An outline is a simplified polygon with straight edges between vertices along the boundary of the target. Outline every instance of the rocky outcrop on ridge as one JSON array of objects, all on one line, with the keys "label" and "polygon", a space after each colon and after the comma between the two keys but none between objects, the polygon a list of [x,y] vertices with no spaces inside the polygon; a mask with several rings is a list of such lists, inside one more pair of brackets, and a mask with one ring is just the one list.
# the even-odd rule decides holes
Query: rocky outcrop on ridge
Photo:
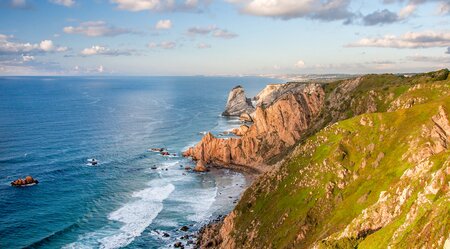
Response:
[{"label": "rocky outcrop on ridge", "polygon": [[[201,160],[210,164],[217,164],[222,166],[231,165],[239,165],[252,167],[264,170],[267,161],[280,154],[289,147],[293,146],[301,137],[304,132],[312,125],[313,121],[317,118],[323,107],[325,94],[320,84],[288,84],[286,89],[291,89],[282,94],[270,105],[257,107],[253,117],[253,123],[240,138],[216,138],[210,133],[206,134],[198,144],[185,152],[184,156],[192,157],[195,160]],[[234,88],[230,96],[234,95],[235,90]]]},{"label": "rocky outcrop on ridge", "polygon": [[251,113],[255,110],[250,99],[246,97],[244,89],[242,86],[235,86],[237,87],[233,88],[229,94],[225,110],[222,114],[224,116],[239,116],[244,113]]},{"label": "rocky outcrop on ridge", "polygon": [[[448,69],[409,77],[394,75],[369,75],[349,80],[335,82],[321,86],[325,94],[319,113],[302,133],[294,150],[284,151],[283,160],[260,176],[246,191],[235,209],[223,220],[200,234],[198,247],[203,248],[360,248],[450,248],[450,242],[450,114],[450,79]],[[276,105],[281,100],[288,98],[288,94],[274,101],[266,110]],[[262,121],[255,118],[255,123],[249,128],[261,127]],[[270,140],[270,133],[265,133],[264,139]]]}]

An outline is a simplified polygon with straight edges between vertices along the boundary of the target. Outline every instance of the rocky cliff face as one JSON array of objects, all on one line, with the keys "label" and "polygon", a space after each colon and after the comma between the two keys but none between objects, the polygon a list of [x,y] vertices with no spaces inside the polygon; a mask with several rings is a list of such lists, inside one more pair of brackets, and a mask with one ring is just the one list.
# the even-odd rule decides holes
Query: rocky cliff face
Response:
[{"label": "rocky cliff face", "polygon": [[[230,139],[216,138],[210,133],[204,136],[200,143],[186,151],[183,155],[191,157],[195,160],[201,160],[210,164],[231,165],[241,165],[256,168],[264,171],[267,161],[283,152],[287,148],[292,146],[301,138],[303,133],[311,126],[313,121],[317,118],[323,106],[325,94],[323,88],[317,84],[293,84],[286,87],[290,91],[286,91],[279,95],[274,102],[267,105],[257,107],[253,117],[253,123],[240,138],[228,138]],[[234,95],[234,89],[230,95]]]},{"label": "rocky cliff face", "polygon": [[233,88],[229,95],[226,106],[225,111],[221,114],[224,116],[239,116],[244,113],[252,113],[255,109],[252,104],[251,99],[247,98],[245,94],[244,88],[242,86],[238,86],[234,88]]},{"label": "rocky cliff face", "polygon": [[[316,85],[313,92],[325,93],[301,97],[321,104],[308,126],[291,126],[286,123],[267,119],[266,109],[261,108],[266,115],[259,114],[250,130],[263,131],[259,139],[270,142],[273,127],[289,126],[286,130],[300,130],[300,144],[283,159],[278,166],[260,176],[246,192],[233,212],[222,222],[206,233],[200,240],[201,248],[232,248],[450,248],[450,118],[450,80],[448,69],[407,78],[391,75],[370,75],[347,81],[341,81],[321,86]],[[293,104],[291,94],[286,94],[269,106],[267,110],[276,105],[278,101]],[[285,137],[284,143],[297,136],[277,131],[277,137]],[[274,115],[283,111],[276,108],[269,112]],[[296,120],[306,116],[290,116]],[[284,113],[276,116],[286,118]],[[307,110],[316,110],[312,105]],[[272,126],[272,121],[279,124]],[[209,137],[211,141],[217,138]]]}]

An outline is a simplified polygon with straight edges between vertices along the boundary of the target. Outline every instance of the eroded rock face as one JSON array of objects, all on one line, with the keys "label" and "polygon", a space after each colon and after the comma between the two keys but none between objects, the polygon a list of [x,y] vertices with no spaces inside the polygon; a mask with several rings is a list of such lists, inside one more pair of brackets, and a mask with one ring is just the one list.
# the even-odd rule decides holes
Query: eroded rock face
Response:
[{"label": "eroded rock face", "polygon": [[201,160],[200,159],[197,163],[195,169],[194,167],[194,171],[199,172],[206,172],[208,171],[208,167],[207,169],[205,162]]},{"label": "eroded rock face", "polygon": [[267,105],[269,105],[274,102],[274,100],[281,94],[276,94],[281,91],[278,91],[286,84],[269,84],[260,92],[259,92],[257,96],[253,97],[256,102],[256,106]]},{"label": "eroded rock face", "polygon": [[246,97],[244,89],[242,86],[235,86],[237,87],[233,88],[229,95],[226,106],[225,111],[221,114],[224,116],[239,116],[244,113],[251,113],[255,110],[252,104],[250,99]]},{"label": "eroded rock face", "polygon": [[242,113],[239,118],[240,121],[245,122],[253,122],[253,119],[250,114],[246,113]]},{"label": "eroded rock face", "polygon": [[241,125],[240,127],[232,130],[232,133],[238,136],[242,136],[246,134],[244,133],[247,133],[249,129],[249,126],[245,125]]},{"label": "eroded rock face", "polygon": [[292,84],[295,86],[289,86],[291,90],[278,97],[276,101],[267,107],[257,107],[253,119],[253,123],[241,138],[234,138],[224,139],[215,137],[210,133],[204,136],[200,142],[195,146],[187,150],[183,155],[192,157],[195,160],[201,160],[208,163],[224,165],[233,164],[254,167],[262,169],[268,160],[281,153],[287,148],[295,144],[318,116],[323,106],[325,93],[320,85],[316,84]]}]

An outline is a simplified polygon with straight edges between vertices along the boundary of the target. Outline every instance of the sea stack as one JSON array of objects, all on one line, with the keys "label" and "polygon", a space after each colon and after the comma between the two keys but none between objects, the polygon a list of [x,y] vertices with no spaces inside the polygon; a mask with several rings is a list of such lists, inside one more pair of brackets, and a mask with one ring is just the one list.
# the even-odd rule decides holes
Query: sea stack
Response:
[{"label": "sea stack", "polygon": [[248,113],[249,114],[255,111],[255,109],[252,104],[251,99],[246,97],[245,92],[243,87],[239,85],[239,86],[234,87],[229,94],[225,110],[222,114],[224,116],[239,116],[244,113]]}]

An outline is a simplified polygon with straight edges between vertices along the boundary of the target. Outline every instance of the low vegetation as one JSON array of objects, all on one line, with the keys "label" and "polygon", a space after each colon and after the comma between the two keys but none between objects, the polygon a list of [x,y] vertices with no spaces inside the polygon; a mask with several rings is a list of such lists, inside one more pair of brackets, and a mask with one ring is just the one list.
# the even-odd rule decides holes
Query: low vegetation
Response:
[{"label": "low vegetation", "polygon": [[326,84],[324,88],[327,94],[326,104],[315,131],[297,146],[276,170],[266,173],[247,190],[233,213],[233,227],[228,235],[236,248],[388,248],[441,248],[446,244],[450,246],[449,236],[450,226],[450,195],[449,191],[450,173],[450,81],[448,69],[410,77],[391,75],[368,75],[349,83],[342,81]]}]

